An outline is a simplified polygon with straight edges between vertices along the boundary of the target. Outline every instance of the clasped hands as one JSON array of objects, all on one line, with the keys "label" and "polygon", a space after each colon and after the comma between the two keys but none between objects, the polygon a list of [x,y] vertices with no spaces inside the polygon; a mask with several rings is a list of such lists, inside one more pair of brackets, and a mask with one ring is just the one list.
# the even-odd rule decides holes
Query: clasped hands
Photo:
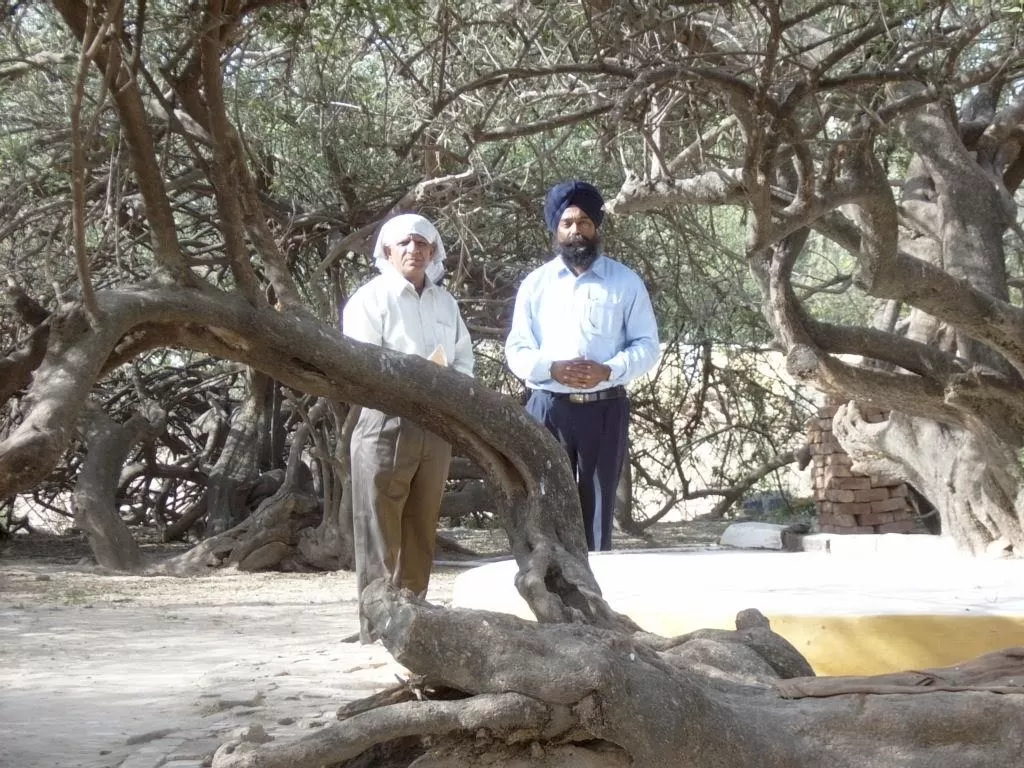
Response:
[{"label": "clasped hands", "polygon": [[551,366],[551,377],[557,382],[565,386],[578,389],[590,389],[609,379],[611,375],[611,368],[606,365],[580,357],[570,360],[554,361]]}]

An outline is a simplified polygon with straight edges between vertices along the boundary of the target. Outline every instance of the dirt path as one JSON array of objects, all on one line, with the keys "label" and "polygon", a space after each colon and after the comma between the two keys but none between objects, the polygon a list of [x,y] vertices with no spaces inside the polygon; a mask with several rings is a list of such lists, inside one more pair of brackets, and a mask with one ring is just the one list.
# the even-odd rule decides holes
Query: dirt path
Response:
[{"label": "dirt path", "polygon": [[[0,561],[0,719],[6,732],[0,743],[0,767],[19,768],[155,768],[167,761],[176,768],[198,768],[230,732],[259,723],[272,737],[293,738],[331,721],[338,706],[383,688],[403,672],[382,647],[340,642],[357,630],[354,574],[223,574],[197,579],[101,576],[87,568],[5,559]],[[440,569],[432,582],[429,600],[447,602],[457,569]]]},{"label": "dirt path", "polygon": [[[0,547],[0,724],[0,768],[198,768],[237,729],[259,724],[274,738],[292,739],[332,721],[337,707],[391,685],[405,671],[380,647],[341,642],[357,632],[355,579],[353,573],[302,574],[220,574],[191,579],[102,575],[95,569],[82,540],[17,537]],[[718,539],[723,523],[660,524],[645,539],[616,534],[615,548],[704,546]],[[456,539],[478,552],[495,556],[506,545],[500,532],[461,532]],[[449,605],[454,581],[463,568],[436,567],[427,599]]]}]

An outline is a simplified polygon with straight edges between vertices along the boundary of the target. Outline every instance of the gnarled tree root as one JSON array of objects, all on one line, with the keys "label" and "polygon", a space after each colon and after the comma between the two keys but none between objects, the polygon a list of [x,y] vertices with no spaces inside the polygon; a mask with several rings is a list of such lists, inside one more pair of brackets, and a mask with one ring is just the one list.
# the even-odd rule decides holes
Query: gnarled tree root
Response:
[{"label": "gnarled tree root", "polygon": [[[585,741],[616,746],[633,764],[653,768],[942,768],[982,768],[1017,765],[1024,750],[1024,697],[977,690],[937,691],[927,696],[892,695],[887,687],[872,696],[870,676],[834,695],[785,698],[780,678],[799,676],[806,663],[757,611],[741,612],[735,632],[704,630],[672,640],[578,624],[538,624],[504,614],[435,607],[378,580],[364,591],[362,605],[392,655],[415,674],[420,691],[428,695],[431,688],[462,690],[470,697],[454,701],[404,701],[365,711],[292,744],[226,745],[216,755],[213,768],[311,768],[352,758],[375,745],[415,735],[450,738],[432,741],[437,749],[462,745],[481,728],[493,732],[498,752],[505,743],[528,744],[542,756],[550,745]],[[931,676],[1001,688],[1022,677],[1024,656],[1013,652],[959,674],[930,669]],[[793,684],[828,687],[825,680],[802,678]]]},{"label": "gnarled tree root", "polygon": [[357,756],[376,744],[409,736],[441,735],[456,731],[472,732],[483,728],[517,739],[551,738],[567,730],[575,723],[568,707],[547,704],[519,693],[505,693],[478,696],[457,701],[426,701],[406,702],[359,714],[291,743],[257,745],[244,742],[231,742],[221,746],[214,756],[213,768],[299,768],[305,766],[331,765]]},{"label": "gnarled tree root", "polygon": [[296,547],[302,531],[317,525],[321,516],[316,497],[303,492],[282,490],[264,501],[253,515],[224,533],[205,540],[192,549],[156,567],[152,571],[172,575],[190,575],[221,567],[236,567],[244,572],[274,569],[289,570],[315,570],[302,562]]}]

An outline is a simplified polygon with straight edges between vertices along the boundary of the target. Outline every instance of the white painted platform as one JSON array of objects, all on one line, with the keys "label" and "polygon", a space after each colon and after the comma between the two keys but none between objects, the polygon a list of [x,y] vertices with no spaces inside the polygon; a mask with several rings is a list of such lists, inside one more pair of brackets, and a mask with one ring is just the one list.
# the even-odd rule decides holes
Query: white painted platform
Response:
[{"label": "white painted platform", "polygon": [[[620,552],[592,554],[590,564],[609,604],[651,632],[671,637],[708,626],[732,630],[737,611],[756,607],[771,619],[773,628],[801,650],[819,674],[872,674],[910,668],[953,664],[985,652],[1024,643],[1024,560],[980,560],[956,554],[945,540],[936,537],[891,535],[818,538],[821,550],[795,553],[737,550]],[[507,561],[477,567],[457,577],[452,600],[455,606],[503,611],[532,619],[532,614],[514,588],[515,562]]]}]

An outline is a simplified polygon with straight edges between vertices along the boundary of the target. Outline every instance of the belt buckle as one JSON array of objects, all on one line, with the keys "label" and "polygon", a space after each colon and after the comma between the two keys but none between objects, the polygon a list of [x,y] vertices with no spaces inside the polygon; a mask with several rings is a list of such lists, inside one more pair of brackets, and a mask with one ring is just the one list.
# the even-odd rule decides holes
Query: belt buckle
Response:
[{"label": "belt buckle", "polygon": [[585,403],[589,402],[589,398],[587,393],[570,393],[568,398],[571,403],[578,404]]}]

